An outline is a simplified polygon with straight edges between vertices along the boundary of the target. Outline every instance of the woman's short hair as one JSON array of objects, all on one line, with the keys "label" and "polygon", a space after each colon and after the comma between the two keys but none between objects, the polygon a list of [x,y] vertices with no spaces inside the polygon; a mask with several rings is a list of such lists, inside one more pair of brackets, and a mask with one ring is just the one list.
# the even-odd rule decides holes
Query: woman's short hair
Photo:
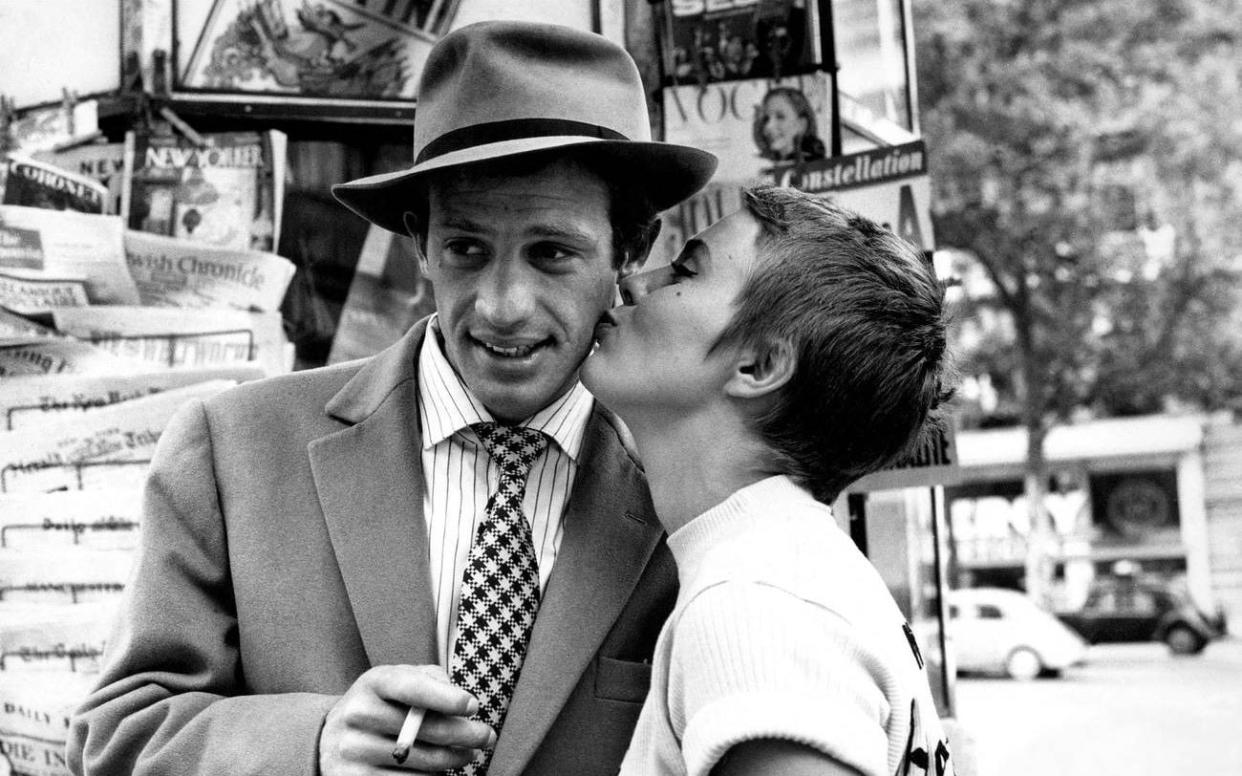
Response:
[{"label": "woman's short hair", "polygon": [[797,361],[792,378],[751,419],[752,427],[776,456],[776,468],[802,482],[822,501],[831,502],[849,483],[894,461],[917,444],[935,410],[949,395],[942,288],[929,263],[911,245],[875,222],[820,198],[791,189],[763,187],[744,191],[744,204],[762,227],[755,268],[737,301],[737,312],[716,345],[744,344],[766,349],[784,341]]}]

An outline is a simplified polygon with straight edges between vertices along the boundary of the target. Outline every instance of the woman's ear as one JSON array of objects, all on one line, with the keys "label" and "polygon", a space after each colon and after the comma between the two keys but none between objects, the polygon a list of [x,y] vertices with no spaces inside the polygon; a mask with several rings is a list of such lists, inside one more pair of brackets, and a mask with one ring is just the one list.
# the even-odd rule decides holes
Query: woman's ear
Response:
[{"label": "woman's ear", "polygon": [[774,393],[790,381],[796,371],[796,355],[792,346],[787,340],[782,339],[777,341],[745,346],[739,350],[734,371],[725,386],[725,393],[734,398],[747,399],[760,398]]}]

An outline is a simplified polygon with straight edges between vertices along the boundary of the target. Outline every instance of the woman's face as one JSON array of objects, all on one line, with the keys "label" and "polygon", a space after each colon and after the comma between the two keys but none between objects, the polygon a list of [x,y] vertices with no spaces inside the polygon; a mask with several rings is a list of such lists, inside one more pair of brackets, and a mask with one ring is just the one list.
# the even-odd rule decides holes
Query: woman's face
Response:
[{"label": "woman's face", "polygon": [[626,305],[614,309],[597,328],[598,348],[583,366],[581,377],[587,388],[628,422],[634,422],[631,413],[682,416],[719,396],[732,364],[729,348],[713,348],[736,312],[736,301],[755,265],[760,225],[748,211],[742,209],[718,222],[689,241],[674,263],[623,279],[621,286]]},{"label": "woman's face", "polygon": [[771,152],[780,158],[793,157],[800,139],[807,129],[806,119],[798,115],[796,108],[788,97],[782,94],[773,94],[766,98],[763,105],[762,134]]}]

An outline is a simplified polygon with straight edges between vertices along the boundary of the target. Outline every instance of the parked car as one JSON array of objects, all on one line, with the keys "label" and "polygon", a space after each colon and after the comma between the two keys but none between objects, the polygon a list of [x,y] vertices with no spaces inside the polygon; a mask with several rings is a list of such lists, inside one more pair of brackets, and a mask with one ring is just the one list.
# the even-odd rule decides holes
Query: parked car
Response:
[{"label": "parked car", "polygon": [[1198,654],[1213,640],[1225,634],[1225,621],[1223,610],[1211,615],[1202,611],[1184,591],[1165,581],[1157,579],[1142,579],[1126,577],[1101,577],[1093,582],[1085,603],[1079,611],[1058,613],[1058,617],[1090,643],[1162,641],[1176,654]]},{"label": "parked car", "polygon": [[1001,673],[1015,679],[1029,680],[1041,675],[1058,675],[1063,669],[1084,663],[1088,647],[1081,638],[1021,592],[998,588],[971,588],[952,591],[948,594],[949,635],[957,671],[961,673]]}]

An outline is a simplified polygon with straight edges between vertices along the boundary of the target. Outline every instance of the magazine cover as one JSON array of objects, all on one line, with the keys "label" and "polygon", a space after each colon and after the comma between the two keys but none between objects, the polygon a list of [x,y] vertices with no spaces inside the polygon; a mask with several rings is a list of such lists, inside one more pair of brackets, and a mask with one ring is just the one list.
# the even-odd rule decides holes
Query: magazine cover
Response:
[{"label": "magazine cover", "polygon": [[60,168],[52,164],[18,156],[11,156],[2,162],[6,168],[3,193],[0,203],[56,210],[72,210],[85,213],[102,214],[110,212],[110,199],[107,189],[96,180]]},{"label": "magazine cover", "polygon": [[122,215],[130,229],[205,243],[222,249],[271,251],[278,244],[283,200],[286,136],[278,131],[206,134],[208,145],[200,147],[180,135],[155,135],[131,130],[126,136],[122,192]]},{"label": "magazine cover", "polygon": [[67,149],[42,151],[32,154],[32,158],[54,165],[62,169],[97,181],[107,189],[109,203],[105,212],[110,213],[121,213],[122,174],[124,165],[124,143],[117,143],[93,143],[75,146]]},{"label": "magazine cover", "polygon": [[[315,0],[216,0],[188,60],[180,70],[180,88],[357,99],[413,99],[421,68],[431,47],[452,21],[459,0]],[[193,39],[193,29],[182,32],[182,39]]]},{"label": "magazine cover", "polygon": [[751,78],[778,78],[811,71],[819,60],[814,9],[815,2],[810,0],[670,0],[662,37],[666,84],[708,83]]},{"label": "magazine cover", "polygon": [[703,190],[662,215],[664,226],[652,254],[654,260],[672,260],[685,240],[741,206],[741,189],[771,180],[764,172],[782,163],[800,165],[825,158],[832,125],[830,76],[822,72],[779,79],[749,79],[711,84],[667,87],[662,90],[665,141],[701,148],[716,155],[721,160],[714,178]]}]

